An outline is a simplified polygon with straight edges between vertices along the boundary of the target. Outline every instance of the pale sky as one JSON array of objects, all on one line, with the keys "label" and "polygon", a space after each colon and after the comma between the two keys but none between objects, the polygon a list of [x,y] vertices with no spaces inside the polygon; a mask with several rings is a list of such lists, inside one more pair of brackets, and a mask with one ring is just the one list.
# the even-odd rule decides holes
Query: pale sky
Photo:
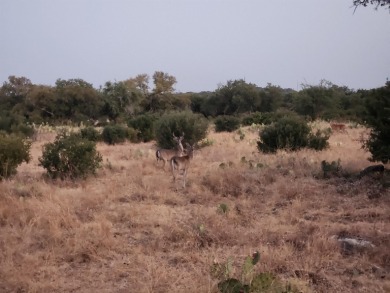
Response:
[{"label": "pale sky", "polygon": [[262,87],[270,83],[286,88],[300,89],[301,83],[317,85],[323,78],[339,86],[347,86],[352,89],[367,89],[385,86],[386,78],[390,78],[390,11],[382,8],[375,10],[373,6],[358,8],[355,13],[350,0],[169,0],[0,0],[0,85],[11,75],[28,77],[34,84],[54,85],[57,79],[81,78],[96,88],[108,81],[121,81],[145,73],[152,76],[155,71],[163,71],[177,78],[175,89],[179,92],[213,91],[229,80],[242,79]]}]

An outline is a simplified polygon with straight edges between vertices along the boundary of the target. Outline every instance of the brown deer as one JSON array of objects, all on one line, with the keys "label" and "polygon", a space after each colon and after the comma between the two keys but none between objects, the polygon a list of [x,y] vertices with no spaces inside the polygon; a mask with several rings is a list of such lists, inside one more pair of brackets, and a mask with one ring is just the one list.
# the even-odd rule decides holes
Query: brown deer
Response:
[{"label": "brown deer", "polygon": [[186,184],[186,178],[188,169],[190,165],[191,160],[193,159],[194,149],[194,145],[191,145],[187,143],[186,146],[187,144],[186,152],[187,154],[183,156],[173,156],[170,161],[171,165],[172,175],[173,173],[174,182],[176,182],[176,176],[177,178],[176,170],[179,174],[181,170],[182,171],[183,181],[183,188],[185,188]]},{"label": "brown deer", "polygon": [[181,157],[184,153],[184,149],[182,143],[183,138],[184,140],[184,134],[183,132],[181,137],[176,137],[173,132],[173,139],[177,144],[177,149],[158,149],[156,152],[156,156],[157,162],[162,161],[163,161],[163,168],[165,171],[165,162],[171,160],[172,157],[177,156]]},{"label": "brown deer", "polygon": [[330,123],[330,124],[332,131],[337,132],[346,132],[346,125],[342,123]]}]

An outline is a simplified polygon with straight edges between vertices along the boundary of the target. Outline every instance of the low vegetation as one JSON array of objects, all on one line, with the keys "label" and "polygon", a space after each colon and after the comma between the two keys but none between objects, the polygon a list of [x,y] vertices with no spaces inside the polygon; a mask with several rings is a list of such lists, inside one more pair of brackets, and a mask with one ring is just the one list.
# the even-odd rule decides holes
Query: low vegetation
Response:
[{"label": "low vegetation", "polygon": [[[90,176],[83,180],[46,180],[46,169],[39,165],[43,146],[57,141],[54,134],[39,137],[31,145],[31,162],[18,165],[17,172],[11,179],[0,182],[0,292],[229,292],[238,287],[253,292],[388,292],[390,288],[389,220],[390,196],[385,184],[389,182],[388,165],[382,174],[359,175],[369,164],[370,153],[361,148],[359,139],[370,133],[366,128],[360,126],[330,135],[328,148],[320,152],[306,148],[291,152],[283,150],[265,154],[257,151],[258,132],[249,127],[240,128],[241,139],[237,139],[237,133],[209,131],[204,147],[196,151],[188,171],[186,188],[176,191],[170,173],[156,165],[155,142],[133,144],[128,141],[113,145],[97,141],[96,150],[103,156],[102,168],[96,170],[96,176]],[[315,125],[319,129],[329,129],[329,123],[319,122]],[[259,260],[252,254],[259,251]]]},{"label": "low vegetation", "polygon": [[102,162],[102,156],[96,149],[96,143],[81,137],[78,133],[73,133],[69,134],[65,132],[61,132],[56,137],[54,142],[49,142],[43,146],[42,155],[39,159],[40,166],[41,166],[46,170],[47,174],[50,178],[70,179],[85,178],[89,175],[94,175]]},{"label": "low vegetation", "polygon": [[31,141],[27,140],[22,137],[15,135],[9,135],[3,132],[0,132],[0,179],[8,178],[13,175],[17,173],[17,167],[24,162],[28,163],[30,160],[30,153]]}]

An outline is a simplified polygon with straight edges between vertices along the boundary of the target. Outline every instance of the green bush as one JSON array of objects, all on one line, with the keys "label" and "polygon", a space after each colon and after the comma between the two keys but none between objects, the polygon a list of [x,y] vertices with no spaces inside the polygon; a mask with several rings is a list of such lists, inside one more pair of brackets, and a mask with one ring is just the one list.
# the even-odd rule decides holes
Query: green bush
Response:
[{"label": "green bush", "polygon": [[321,163],[321,169],[323,173],[323,177],[325,178],[329,178],[331,175],[334,176],[339,176],[340,173],[342,169],[341,166],[341,161],[339,158],[336,163],[336,161],[331,161],[333,162],[329,163],[325,160],[324,159]]},{"label": "green bush", "polygon": [[113,145],[118,143],[122,143],[128,138],[129,138],[129,128],[121,125],[109,125],[105,126],[102,133],[102,140],[108,144]]},{"label": "green bush", "polygon": [[270,125],[260,131],[260,141],[257,142],[259,150],[266,153],[273,153],[280,149],[285,149],[295,151],[306,147],[321,150],[328,146],[327,139],[328,141],[329,136],[320,131],[315,134],[310,133],[311,129],[303,119],[298,116],[294,116],[290,115],[282,118]]},{"label": "green bush", "polygon": [[259,273],[255,271],[255,266],[258,262],[260,258],[260,254],[256,252],[251,256],[247,256],[243,264],[239,279],[230,276],[232,272],[233,266],[231,260],[229,260],[225,263],[215,263],[210,267],[211,276],[220,280],[217,285],[219,292],[224,293],[247,293],[251,292],[278,293],[296,293],[300,292],[299,288],[290,284],[285,282],[270,272],[261,272]]},{"label": "green bush", "polygon": [[45,144],[43,147],[42,157],[39,158],[40,165],[46,169],[48,176],[54,179],[59,178],[64,179],[69,178],[73,179],[78,178],[84,178],[91,174],[95,174],[97,169],[101,166],[102,158],[101,154],[96,149],[96,143],[83,138],[78,134],[69,134],[63,132],[58,134],[54,142]]},{"label": "green bush", "polygon": [[311,133],[309,134],[308,139],[308,147],[310,148],[318,151],[323,150],[329,147],[328,138],[329,140],[330,134],[328,130],[320,131],[322,130],[317,130],[317,131],[315,134]]},{"label": "green bush", "polygon": [[172,134],[175,134],[176,136],[180,135],[184,132],[184,141],[192,145],[205,138],[207,134],[208,122],[203,115],[199,114],[195,114],[189,111],[185,111],[183,112],[177,112],[169,113],[164,115],[156,122],[155,127],[155,135],[157,143],[160,147],[165,148],[174,148],[176,145],[172,138]]},{"label": "green bush", "polygon": [[265,119],[265,115],[263,113],[259,112],[255,112],[255,113],[250,114],[243,117],[241,123],[245,126],[250,126],[253,124],[263,124]]},{"label": "green bush", "polygon": [[136,133],[137,139],[138,141],[147,142],[152,140],[155,138],[154,133],[154,125],[157,118],[155,115],[147,114],[145,115],[141,115],[134,118],[128,121],[128,126],[132,127],[133,129],[137,130],[137,135]]},{"label": "green bush", "polygon": [[385,86],[380,88],[371,90],[365,93],[366,105],[367,110],[366,117],[367,124],[371,127],[371,132],[369,138],[363,143],[363,147],[371,153],[370,161],[380,161],[385,164],[390,161],[390,85],[390,81],[387,81]]},{"label": "green bush", "polygon": [[24,162],[28,163],[30,160],[30,153],[31,141],[23,139],[24,138],[14,135],[9,135],[2,132],[0,135],[0,179],[9,177],[17,173],[17,167]]},{"label": "green bush", "polygon": [[215,131],[218,132],[224,132],[224,131],[228,132],[232,132],[236,130],[240,127],[240,119],[236,117],[232,116],[218,116],[215,120]]},{"label": "green bush", "polygon": [[95,128],[91,126],[89,126],[80,130],[81,137],[90,141],[92,141],[96,142],[100,140],[101,140],[101,135],[99,131]]}]

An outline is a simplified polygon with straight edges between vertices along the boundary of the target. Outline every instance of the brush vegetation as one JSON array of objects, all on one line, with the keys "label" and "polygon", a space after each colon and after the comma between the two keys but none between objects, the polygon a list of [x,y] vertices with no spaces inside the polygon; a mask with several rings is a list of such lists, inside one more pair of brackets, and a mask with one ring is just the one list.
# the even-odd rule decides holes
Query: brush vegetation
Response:
[{"label": "brush vegetation", "polygon": [[[320,152],[305,148],[292,152],[284,150],[264,154],[257,151],[258,127],[246,127],[239,129],[241,134],[209,131],[206,139],[213,142],[196,151],[187,175],[187,188],[176,191],[170,174],[155,163],[155,142],[133,144],[128,141],[113,145],[98,141],[96,148],[103,158],[101,169],[97,169],[96,176],[80,181],[69,180],[53,181],[43,176],[46,172],[39,163],[43,146],[56,141],[55,134],[41,136],[31,144],[31,162],[21,164],[12,179],[0,181],[0,292],[232,292],[236,286],[252,292],[390,292],[390,197],[388,188],[389,176],[387,169],[381,178],[374,174],[360,178],[356,174],[369,165],[370,153],[361,148],[360,139],[369,136],[369,129],[360,126],[330,135],[328,148]],[[315,121],[311,127],[327,130],[329,123]],[[366,245],[355,246],[342,239],[353,239]],[[259,251],[260,261],[249,258],[255,251]]]}]

